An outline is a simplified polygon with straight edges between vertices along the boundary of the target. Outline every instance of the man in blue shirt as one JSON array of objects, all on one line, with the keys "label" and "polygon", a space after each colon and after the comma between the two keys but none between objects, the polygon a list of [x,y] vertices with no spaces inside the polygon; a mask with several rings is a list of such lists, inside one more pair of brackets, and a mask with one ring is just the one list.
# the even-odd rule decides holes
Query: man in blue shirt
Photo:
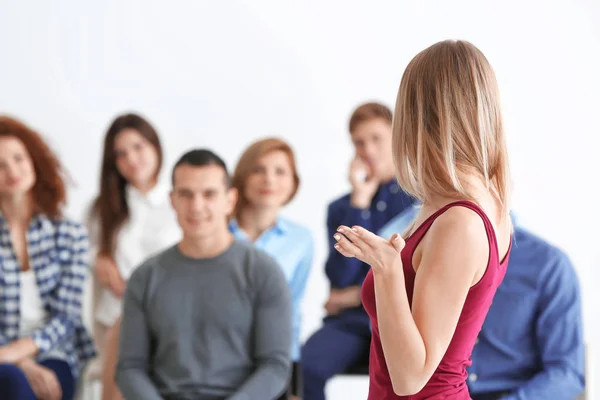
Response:
[{"label": "man in blue shirt", "polygon": [[[536,400],[540,399],[573,400],[584,390],[584,374],[585,364],[580,289],[578,279],[572,264],[564,252],[517,225],[515,229],[507,273],[496,294],[472,353],[472,361],[467,382],[473,400]],[[416,216],[418,210],[415,206],[393,220],[378,233],[383,237],[389,237],[397,232],[403,232]]]},{"label": "man in blue shirt", "polygon": [[385,106],[375,103],[368,103],[359,107],[350,118],[349,128],[356,155],[349,168],[349,179],[352,186],[352,192],[332,202],[328,207],[327,224],[330,250],[325,269],[330,283],[330,295],[325,305],[327,314],[322,328],[313,334],[303,347],[301,359],[304,383],[304,400],[325,400],[324,388],[327,380],[368,359],[371,332],[368,317],[361,304],[360,293],[361,285],[369,269],[368,265],[354,258],[346,258],[333,248],[335,242],[333,236],[340,225],[360,225],[372,231],[377,231],[404,209],[413,204],[414,200],[401,190],[394,179],[394,168],[391,147],[391,132],[392,112]]}]

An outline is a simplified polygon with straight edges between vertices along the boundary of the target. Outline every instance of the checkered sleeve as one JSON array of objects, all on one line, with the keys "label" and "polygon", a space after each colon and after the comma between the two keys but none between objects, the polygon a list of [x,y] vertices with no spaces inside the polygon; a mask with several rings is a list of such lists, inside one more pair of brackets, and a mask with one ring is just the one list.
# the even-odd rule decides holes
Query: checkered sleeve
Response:
[{"label": "checkered sleeve", "polygon": [[62,342],[74,336],[75,330],[81,324],[84,283],[87,276],[89,261],[89,241],[86,229],[80,225],[71,223],[59,226],[57,236],[59,250],[58,255],[61,267],[60,279],[56,289],[56,295],[51,297],[50,307],[51,319],[41,328],[31,335],[41,354],[50,351]]}]

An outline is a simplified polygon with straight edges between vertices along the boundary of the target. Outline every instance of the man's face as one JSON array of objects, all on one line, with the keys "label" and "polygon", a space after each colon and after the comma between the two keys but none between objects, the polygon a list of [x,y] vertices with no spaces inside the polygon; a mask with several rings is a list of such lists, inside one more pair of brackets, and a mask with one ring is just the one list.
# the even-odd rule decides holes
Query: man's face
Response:
[{"label": "man's face", "polygon": [[227,230],[227,220],[235,205],[237,194],[235,190],[228,187],[226,173],[219,165],[196,166],[188,165],[181,165],[174,170],[173,183],[173,189],[171,193],[171,202],[177,216],[178,221],[186,237],[196,239],[203,239],[220,231]]},{"label": "man's face", "polygon": [[351,134],[352,140],[357,156],[369,167],[368,176],[379,178],[388,174],[390,170],[393,170],[392,141],[392,128],[389,122],[381,118],[377,118],[362,122],[356,126]]}]

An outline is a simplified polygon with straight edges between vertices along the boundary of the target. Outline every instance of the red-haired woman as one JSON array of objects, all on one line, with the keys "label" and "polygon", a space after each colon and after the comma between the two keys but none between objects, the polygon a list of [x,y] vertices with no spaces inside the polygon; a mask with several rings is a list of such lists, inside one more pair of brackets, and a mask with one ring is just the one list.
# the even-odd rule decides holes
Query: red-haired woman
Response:
[{"label": "red-haired woman", "polygon": [[61,165],[49,147],[35,131],[13,118],[0,117],[0,392],[4,400],[44,400],[73,399],[76,382],[86,362],[95,355],[93,343],[82,322],[82,295],[88,267],[88,237],[84,226],[64,218],[62,211],[66,197]]}]

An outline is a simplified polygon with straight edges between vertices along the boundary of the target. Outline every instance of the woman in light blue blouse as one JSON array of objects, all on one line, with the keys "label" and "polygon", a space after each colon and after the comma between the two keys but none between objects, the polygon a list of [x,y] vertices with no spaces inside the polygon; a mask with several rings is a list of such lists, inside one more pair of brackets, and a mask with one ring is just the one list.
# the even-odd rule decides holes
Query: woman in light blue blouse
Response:
[{"label": "woman in light blue blouse", "polygon": [[64,217],[62,213],[66,195],[61,166],[54,154],[38,134],[17,120],[7,117],[0,117],[0,398],[7,400],[71,400],[79,376],[87,361],[96,355],[93,343],[82,322],[82,295],[88,268],[88,234],[83,226]]},{"label": "woman in light blue blouse", "polygon": [[284,141],[274,138],[268,138],[253,143],[242,155],[236,167],[231,183],[238,191],[238,202],[233,218],[230,222],[230,229],[238,239],[251,241],[257,247],[272,256],[280,265],[287,279],[292,297],[293,333],[291,353],[293,363],[293,375],[290,385],[290,391],[293,396],[302,397],[299,391],[302,386],[299,379],[301,312],[301,303],[312,264],[313,252],[313,241],[311,232],[307,228],[288,219],[280,216],[281,209],[293,199],[298,189],[299,181],[294,154],[290,146]]}]

